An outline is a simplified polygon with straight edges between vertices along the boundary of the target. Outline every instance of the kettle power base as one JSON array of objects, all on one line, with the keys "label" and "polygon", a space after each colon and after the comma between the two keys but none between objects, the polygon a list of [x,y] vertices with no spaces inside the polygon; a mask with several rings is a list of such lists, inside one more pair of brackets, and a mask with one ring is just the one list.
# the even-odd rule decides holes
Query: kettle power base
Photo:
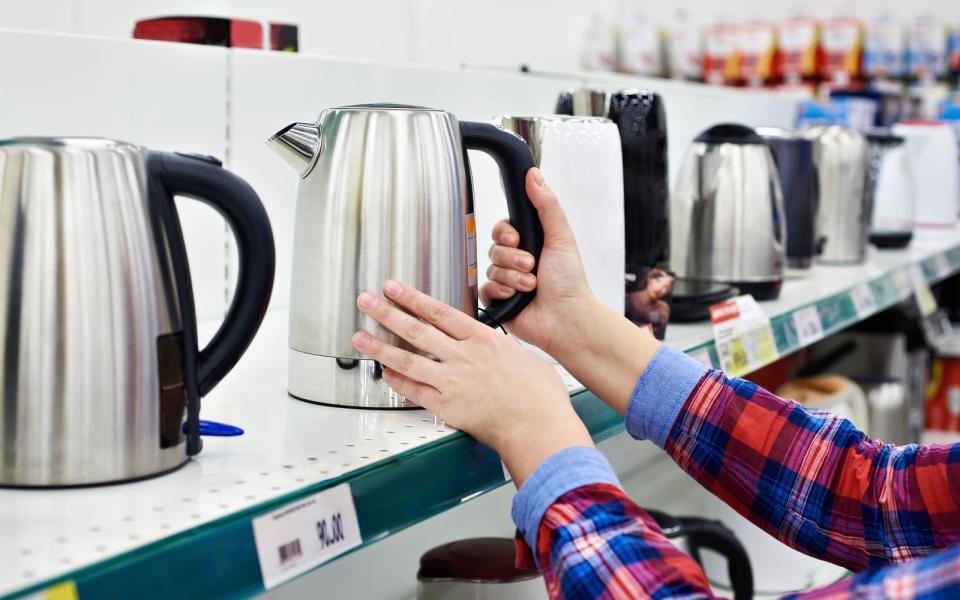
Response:
[{"label": "kettle power base", "polygon": [[393,391],[382,377],[382,367],[375,361],[367,359],[347,359],[317,355],[299,351],[291,348],[288,355],[288,394],[293,398],[311,403],[330,406],[369,409],[420,409],[420,407]]}]

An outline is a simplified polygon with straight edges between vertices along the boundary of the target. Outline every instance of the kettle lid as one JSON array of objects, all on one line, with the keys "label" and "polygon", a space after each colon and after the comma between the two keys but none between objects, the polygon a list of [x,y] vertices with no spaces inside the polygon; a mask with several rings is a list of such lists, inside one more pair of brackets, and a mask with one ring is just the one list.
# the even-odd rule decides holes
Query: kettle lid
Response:
[{"label": "kettle lid", "polygon": [[700,134],[694,141],[697,142],[712,144],[728,143],[735,144],[765,144],[764,139],[752,128],[741,124],[731,123],[723,123],[711,127]]},{"label": "kettle lid", "polygon": [[421,556],[417,580],[454,580],[496,582],[520,581],[539,577],[540,573],[536,570],[516,567],[516,549],[514,540],[507,538],[475,538],[455,541],[433,548]]},{"label": "kettle lid", "polygon": [[895,134],[888,128],[876,128],[865,131],[865,134],[869,141],[876,144],[885,145],[900,145],[905,143],[905,138]]},{"label": "kettle lid", "polygon": [[335,110],[375,111],[380,111],[387,110],[391,111],[430,112],[447,112],[440,109],[396,103],[384,102],[386,103],[369,103],[341,106],[334,109]]}]

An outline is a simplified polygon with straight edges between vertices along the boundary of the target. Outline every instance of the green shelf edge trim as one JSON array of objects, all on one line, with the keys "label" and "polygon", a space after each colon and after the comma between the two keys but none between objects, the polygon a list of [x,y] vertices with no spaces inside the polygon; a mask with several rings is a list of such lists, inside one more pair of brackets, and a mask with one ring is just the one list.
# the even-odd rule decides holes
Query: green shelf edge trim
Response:
[{"label": "green shelf edge trim", "polygon": [[[348,481],[354,496],[363,542],[358,550],[505,484],[501,461],[494,451],[459,432],[442,440],[393,457],[361,473],[345,475],[310,486],[106,560],[23,589],[2,598],[13,598],[40,591],[63,581],[74,581],[80,598],[169,598],[171,582],[190,581],[189,591],[181,590],[177,597],[250,596],[264,592],[252,531],[252,519],[299,499]],[[600,442],[624,431],[623,419],[586,389],[571,394],[574,407],[587,426],[595,442]],[[860,321],[851,297],[852,289],[812,302],[819,314],[825,337]],[[794,327],[793,314],[808,304],[771,319],[779,354],[783,357],[802,348]],[[874,314],[890,307],[902,300],[895,278],[902,267],[867,282],[874,293],[877,307]],[[946,251],[951,272],[938,278],[935,256],[919,261],[928,282],[933,284],[960,271],[960,244]],[[715,368],[719,366],[719,358],[712,340],[685,350],[690,355],[706,349]]]}]

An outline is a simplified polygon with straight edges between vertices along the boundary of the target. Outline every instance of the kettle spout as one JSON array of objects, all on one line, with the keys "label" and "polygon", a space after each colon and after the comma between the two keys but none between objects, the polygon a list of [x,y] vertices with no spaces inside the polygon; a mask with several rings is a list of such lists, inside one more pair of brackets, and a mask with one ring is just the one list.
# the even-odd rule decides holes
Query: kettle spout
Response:
[{"label": "kettle spout", "polygon": [[269,138],[266,143],[282,158],[297,171],[300,177],[305,177],[311,169],[320,150],[321,143],[319,125],[314,123],[303,123],[297,122],[287,126]]}]

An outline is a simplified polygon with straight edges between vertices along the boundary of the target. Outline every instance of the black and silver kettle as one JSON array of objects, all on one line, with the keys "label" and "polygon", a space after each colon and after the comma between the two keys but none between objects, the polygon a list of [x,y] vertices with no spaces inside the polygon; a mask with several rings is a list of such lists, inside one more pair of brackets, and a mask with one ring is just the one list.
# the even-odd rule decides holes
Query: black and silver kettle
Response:
[{"label": "black and silver kettle", "polygon": [[[19,138],[0,141],[0,326],[0,485],[41,487],[97,484],[142,478],[176,469],[200,450],[200,397],[208,393],[236,364],[259,328],[271,293],[275,264],[272,230],[263,206],[251,187],[208,157],[154,152],[132,144],[97,138]],[[198,349],[193,293],[185,248],[173,196],[191,196],[217,209],[235,233],[239,252],[239,276],[235,295],[222,325],[205,349]]]}]

